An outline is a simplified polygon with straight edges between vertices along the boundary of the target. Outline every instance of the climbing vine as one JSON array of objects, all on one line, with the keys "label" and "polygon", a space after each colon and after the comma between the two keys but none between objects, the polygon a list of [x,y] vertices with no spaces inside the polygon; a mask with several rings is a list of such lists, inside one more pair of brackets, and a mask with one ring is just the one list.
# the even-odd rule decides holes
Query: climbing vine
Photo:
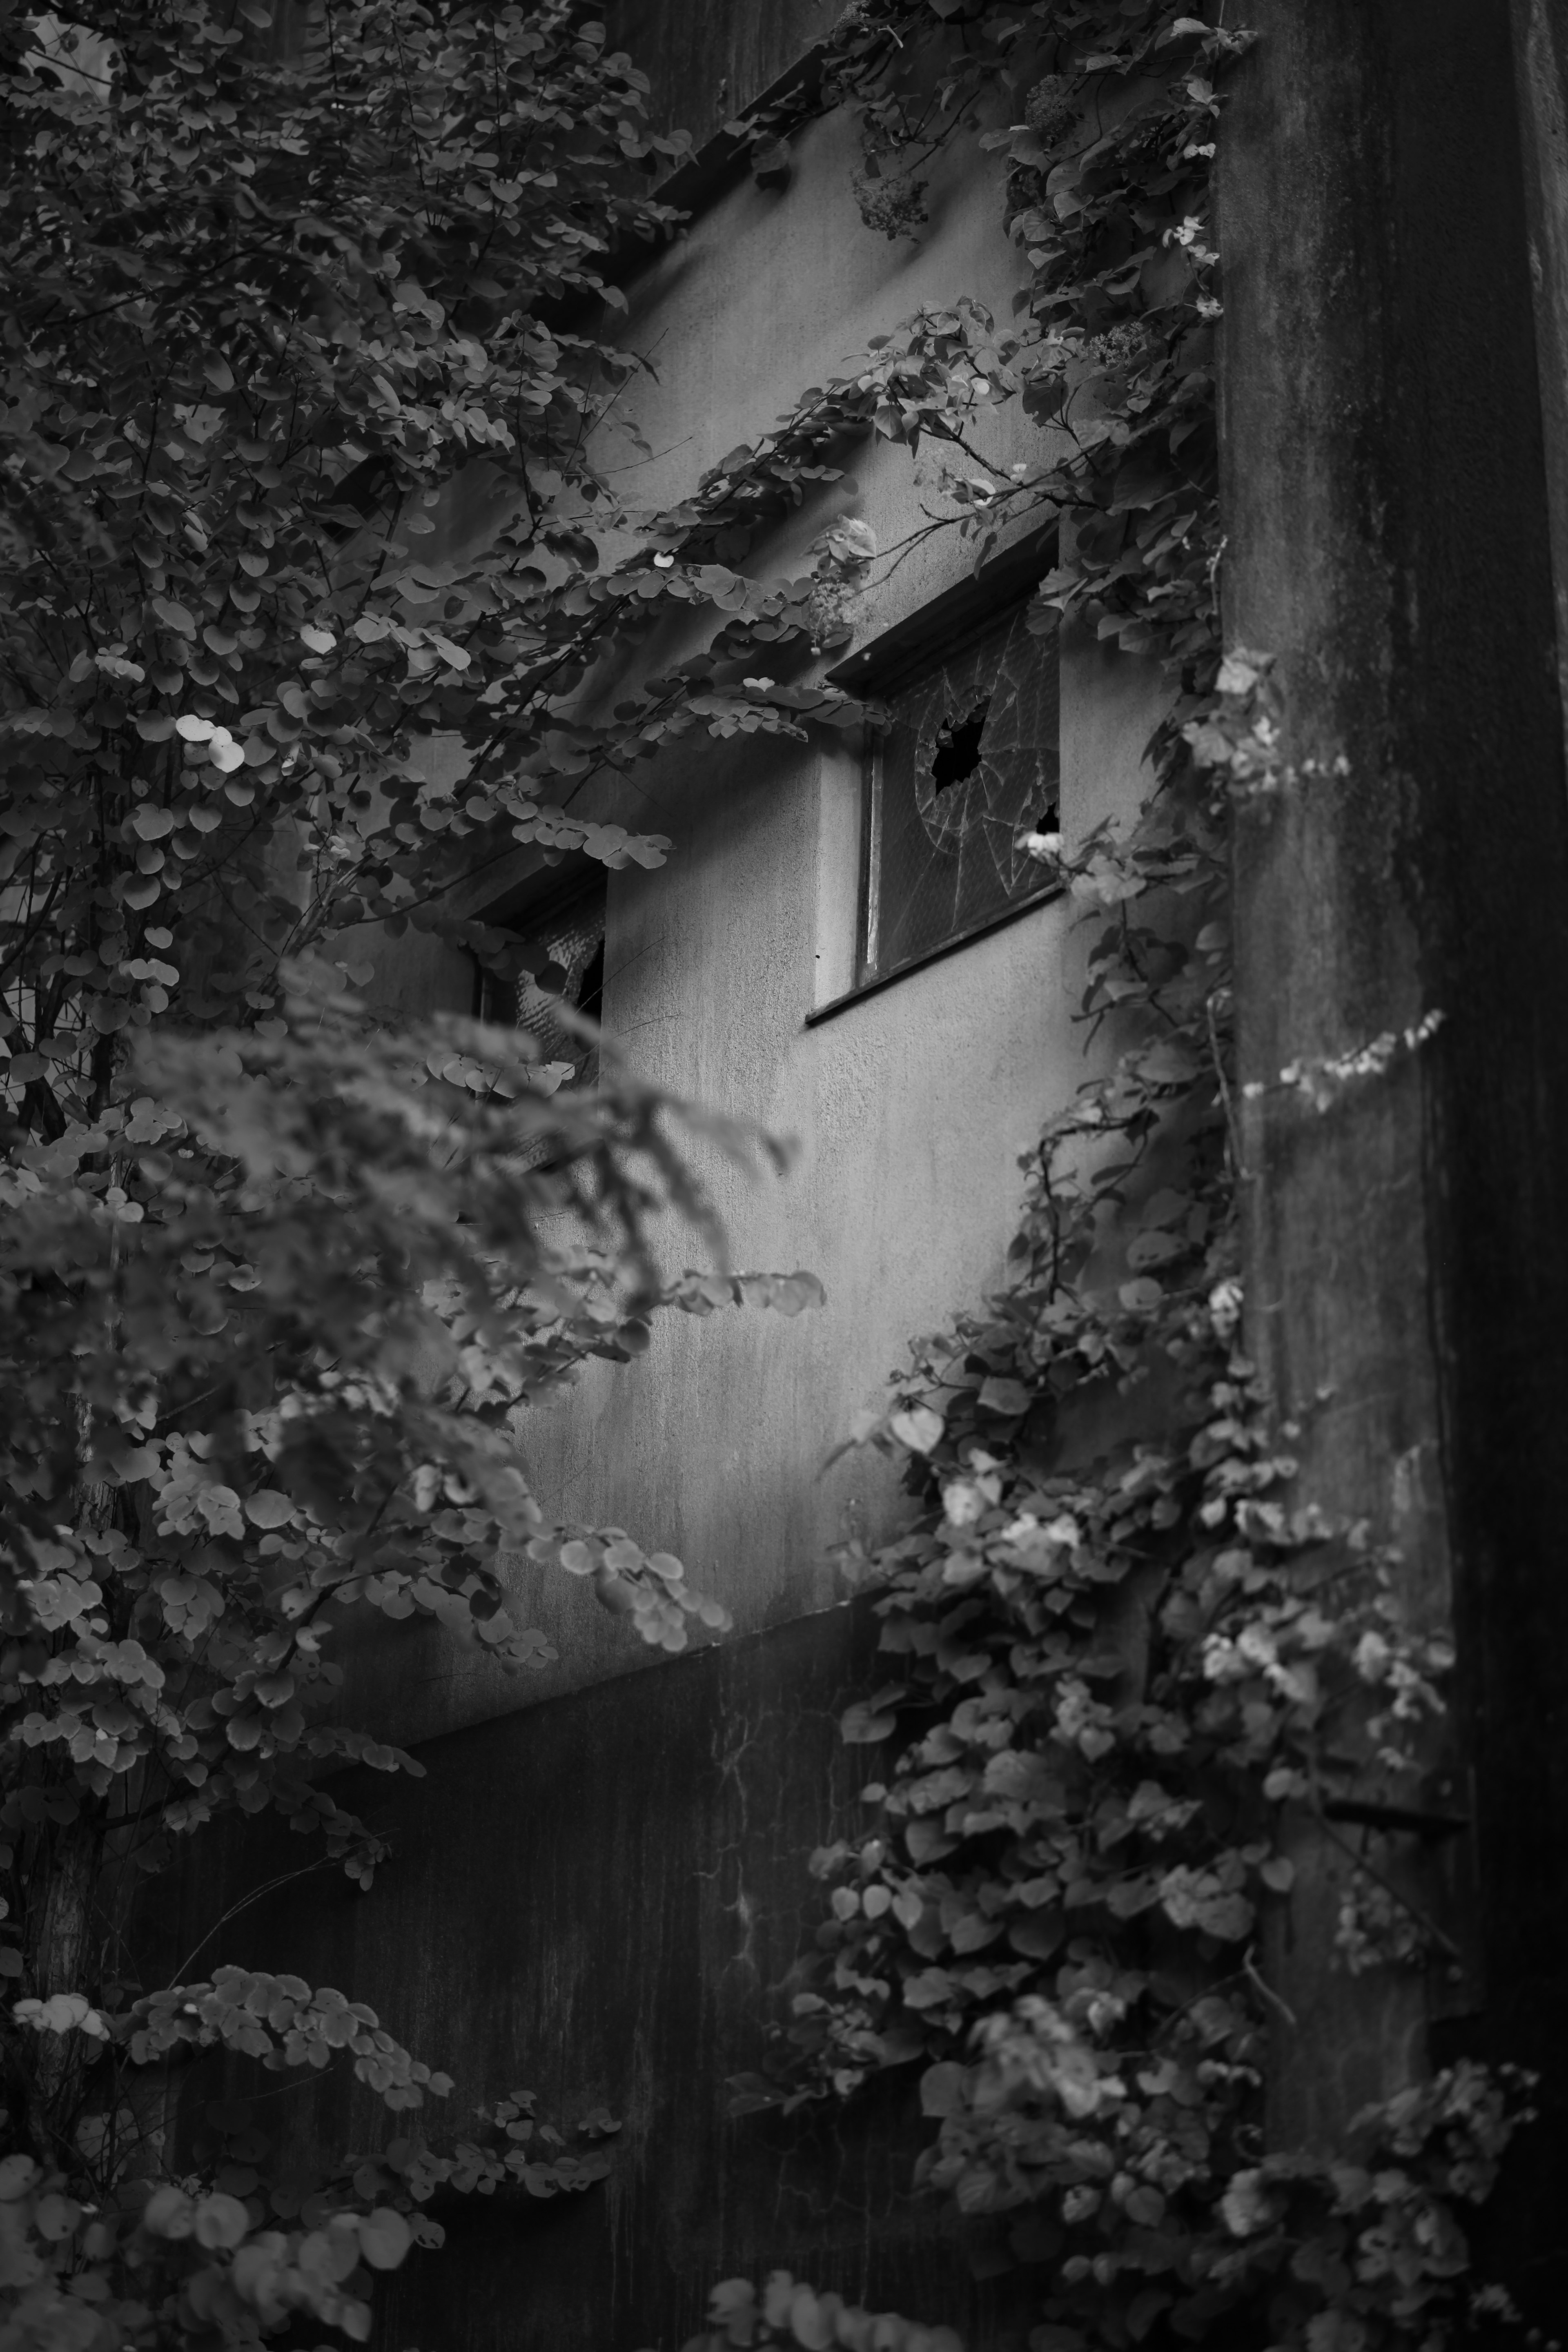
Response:
[{"label": "climbing vine", "polygon": [[[958,321],[976,379],[1056,435],[1047,458],[950,485],[983,556],[1004,520],[1046,499],[1064,528],[1032,625],[1079,628],[1163,663],[1172,706],[1151,747],[1156,788],[1133,825],[1037,849],[1080,904],[1089,934],[1082,1016],[1110,1041],[1110,1062],[1043,1135],[1002,1285],[978,1310],[919,1343],[888,1407],[854,1434],[902,1464],[923,1510],[909,1533],[844,1565],[874,1599],[889,1679],[844,1718],[850,1743],[899,1742],[889,1771],[864,1790],[876,1824],[814,1856],[830,1906],[766,2071],[736,2081],[735,2111],[850,2095],[874,2072],[915,2062],[932,2136],[917,2177],[988,2228],[986,2266],[1037,2269],[1036,2352],[1202,2337],[1227,2317],[1277,2347],[1433,2345],[1510,2300],[1471,2278],[1460,2214],[1488,2193],[1529,2085],[1464,2064],[1394,2095],[1334,2153],[1271,2148],[1261,2133],[1269,2029],[1280,2022],[1261,1947],[1268,1912],[1289,1901],[1304,1829],[1352,1854],[1337,1941],[1345,1968],[1450,1965],[1457,1957],[1401,1856],[1443,1709],[1447,1637],[1412,1624],[1373,1534],[1292,1500],[1297,1461],[1242,1342],[1227,894],[1231,808],[1283,786],[1268,659],[1221,650],[1212,335],[1221,308],[1208,194],[1225,68],[1250,38],[1146,0],[992,11],[859,5],[829,47],[828,88],[862,110],[865,218],[894,236],[924,216],[920,167],[989,87],[1014,100],[1012,127],[982,134],[1008,162],[1007,222],[1030,269],[1018,332]],[[736,2282],[716,2298],[710,2344],[883,2340],[784,2278],[760,2309]],[[1427,1043],[1436,1013],[1346,1057],[1279,1074],[1320,1111]],[[909,352],[893,370],[879,426],[914,440],[921,363]]]}]

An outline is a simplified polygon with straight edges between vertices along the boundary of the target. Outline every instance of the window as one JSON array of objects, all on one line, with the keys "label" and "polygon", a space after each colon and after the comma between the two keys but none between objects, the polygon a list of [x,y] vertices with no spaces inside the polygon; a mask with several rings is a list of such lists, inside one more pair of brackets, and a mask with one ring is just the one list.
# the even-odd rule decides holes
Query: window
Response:
[{"label": "window", "polygon": [[598,1076],[598,1051],[565,1027],[557,1016],[563,1004],[596,1022],[602,1018],[605,925],[605,885],[602,868],[593,877],[527,907],[510,917],[488,917],[510,936],[505,963],[516,967],[515,978],[479,966],[475,1011],[479,1019],[528,1030],[537,1039],[544,1060],[573,1064],[574,1083],[592,1085]]},{"label": "window", "polygon": [[929,666],[900,690],[887,695],[890,720],[870,746],[867,762],[861,931],[857,984],[868,985],[982,930],[1045,896],[1055,887],[1023,839],[1058,829],[1059,783],[1058,655],[1055,638],[1031,635],[1022,604],[963,641],[936,667]]}]

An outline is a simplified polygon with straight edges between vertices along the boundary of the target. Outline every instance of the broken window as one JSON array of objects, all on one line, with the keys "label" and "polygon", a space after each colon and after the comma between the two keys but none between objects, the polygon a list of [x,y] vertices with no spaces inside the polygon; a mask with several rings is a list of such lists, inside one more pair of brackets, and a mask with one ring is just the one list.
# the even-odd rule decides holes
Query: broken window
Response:
[{"label": "broken window", "polygon": [[1031,635],[1020,605],[982,630],[887,699],[890,721],[870,746],[867,767],[867,816],[859,984],[880,979],[984,929],[1047,894],[1055,885],[1026,844],[1028,836],[1057,832],[1059,786],[1058,657],[1055,636]]},{"label": "broken window", "polygon": [[526,1030],[536,1038],[544,1062],[571,1064],[574,1084],[592,1085],[598,1079],[598,1049],[567,1028],[559,1016],[563,1005],[597,1023],[602,1017],[605,925],[605,885],[602,867],[585,883],[556,893],[497,923],[509,935],[499,970],[479,966],[475,1013],[482,1020]]}]

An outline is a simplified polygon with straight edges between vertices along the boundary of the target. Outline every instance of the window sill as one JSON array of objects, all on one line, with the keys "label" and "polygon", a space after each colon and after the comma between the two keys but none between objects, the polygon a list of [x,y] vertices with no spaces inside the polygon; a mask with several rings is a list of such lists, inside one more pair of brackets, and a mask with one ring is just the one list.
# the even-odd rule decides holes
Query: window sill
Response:
[{"label": "window sill", "polygon": [[1003,929],[1064,895],[1064,886],[1054,882],[989,919],[947,939],[888,972],[874,976],[805,1014],[804,1026],[813,1028],[947,957]]}]

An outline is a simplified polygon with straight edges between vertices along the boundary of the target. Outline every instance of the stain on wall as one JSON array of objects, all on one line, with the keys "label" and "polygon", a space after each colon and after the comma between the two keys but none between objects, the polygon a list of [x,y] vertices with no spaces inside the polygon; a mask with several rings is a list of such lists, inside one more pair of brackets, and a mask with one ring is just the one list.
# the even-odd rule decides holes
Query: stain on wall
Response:
[{"label": "stain on wall", "polygon": [[[863,1609],[837,1608],[618,1685],[604,1685],[432,1743],[426,1780],[364,1776],[338,1785],[392,1835],[396,1854],[368,1899],[339,1877],[310,1877],[237,1919],[203,1959],[309,1971],[368,2000],[405,2045],[457,2077],[457,2093],[422,2116],[437,2147],[462,2137],[480,2099],[527,2087],[561,2120],[602,2105],[624,2121],[608,2181],[547,2205],[520,2193],[441,2203],[447,2249],[413,2256],[391,2284],[378,2342],[431,2352],[674,2352],[701,2323],[708,2288],[718,2277],[784,2265],[853,2299],[960,2326],[972,2341],[1001,2347],[1004,2307],[977,2288],[955,2235],[910,2192],[921,2130],[913,2073],[895,2073],[850,2106],[729,2119],[726,2077],[758,2066],[766,2021],[787,2016],[786,1979],[823,1915],[805,1857],[854,1820],[876,1751],[843,1748],[837,1716],[871,1670],[872,1622]],[[384,2146],[405,2121],[312,2076],[278,2095],[275,2078],[260,2075],[268,2130],[282,2117],[324,2149]],[[247,1843],[243,1881],[231,1846],[208,1839],[200,1907],[169,1929],[195,1940],[218,1903],[299,1862],[300,1843],[280,1832]],[[187,2116],[216,2086],[193,2076],[184,2095]]]}]

